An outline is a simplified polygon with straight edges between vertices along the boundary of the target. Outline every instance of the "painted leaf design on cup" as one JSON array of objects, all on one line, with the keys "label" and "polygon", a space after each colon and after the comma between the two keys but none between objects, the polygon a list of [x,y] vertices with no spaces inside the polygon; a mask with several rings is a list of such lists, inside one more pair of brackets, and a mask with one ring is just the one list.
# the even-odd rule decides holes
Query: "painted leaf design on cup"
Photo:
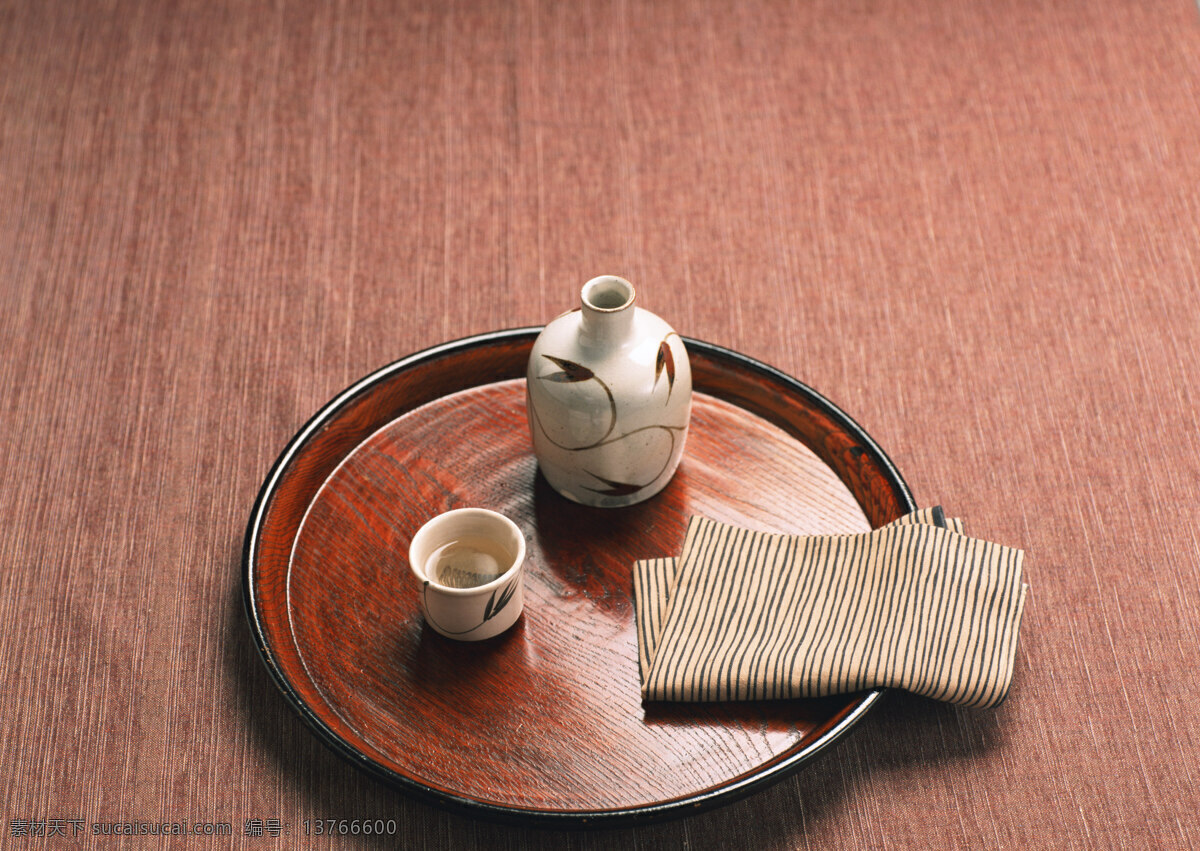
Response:
[{"label": "painted leaf design on cup", "polygon": [[668,338],[664,338],[660,343],[657,354],[655,372],[655,385],[665,369],[668,382],[668,399],[669,399],[675,377],[675,363],[672,351],[668,343]]},{"label": "painted leaf design on cup", "polygon": [[562,371],[541,376],[543,380],[565,383],[572,383],[590,380],[594,377],[594,372],[590,369],[573,361],[543,354],[544,357],[557,365]]},{"label": "painted leaf design on cup", "polygon": [[498,614],[508,603],[511,599],[516,589],[516,584],[518,580],[513,580],[503,591],[497,601],[497,591],[494,590],[485,607],[483,615],[483,622],[486,622]]},{"label": "painted leaf design on cup", "polygon": [[584,486],[586,489],[602,495],[611,496],[623,496],[630,495],[644,488],[645,485],[620,482],[606,479],[593,473],[587,473],[603,483],[608,487],[604,488],[595,488]]}]

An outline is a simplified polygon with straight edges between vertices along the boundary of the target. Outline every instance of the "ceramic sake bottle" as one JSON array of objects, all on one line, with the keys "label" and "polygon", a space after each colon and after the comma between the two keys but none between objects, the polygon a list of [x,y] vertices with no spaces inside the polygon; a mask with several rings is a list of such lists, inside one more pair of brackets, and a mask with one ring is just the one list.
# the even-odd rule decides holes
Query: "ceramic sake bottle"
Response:
[{"label": "ceramic sake bottle", "polygon": [[659,493],[671,479],[683,453],[691,411],[692,380],[688,356],[680,336],[661,318],[635,305],[635,290],[631,283],[617,276],[600,276],[583,285],[580,307],[552,320],[535,341],[527,368],[527,407],[534,448],[539,467],[549,484],[566,498],[591,506],[616,507],[638,503]]}]

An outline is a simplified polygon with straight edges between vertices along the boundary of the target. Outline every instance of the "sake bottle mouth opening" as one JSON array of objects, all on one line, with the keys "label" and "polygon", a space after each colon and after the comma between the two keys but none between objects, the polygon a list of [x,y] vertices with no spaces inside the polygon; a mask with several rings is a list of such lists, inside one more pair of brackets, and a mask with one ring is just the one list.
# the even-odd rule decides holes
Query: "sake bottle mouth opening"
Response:
[{"label": "sake bottle mouth opening", "polygon": [[592,279],[585,284],[582,291],[582,300],[585,306],[597,312],[610,313],[622,310],[633,304],[635,297],[634,287],[628,280],[614,276],[601,276]]}]

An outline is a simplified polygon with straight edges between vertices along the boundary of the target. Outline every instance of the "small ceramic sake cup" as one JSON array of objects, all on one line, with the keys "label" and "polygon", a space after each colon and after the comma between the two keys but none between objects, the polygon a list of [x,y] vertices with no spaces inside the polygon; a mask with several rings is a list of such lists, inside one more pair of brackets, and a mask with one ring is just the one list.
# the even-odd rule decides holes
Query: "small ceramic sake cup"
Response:
[{"label": "small ceramic sake cup", "polygon": [[422,609],[427,623],[439,634],[456,640],[477,641],[496,636],[513,625],[523,611],[523,571],[526,551],[524,538],[519,527],[504,515],[483,508],[465,508],[452,510],[436,516],[423,525],[412,539],[409,550],[410,567],[419,583]]}]

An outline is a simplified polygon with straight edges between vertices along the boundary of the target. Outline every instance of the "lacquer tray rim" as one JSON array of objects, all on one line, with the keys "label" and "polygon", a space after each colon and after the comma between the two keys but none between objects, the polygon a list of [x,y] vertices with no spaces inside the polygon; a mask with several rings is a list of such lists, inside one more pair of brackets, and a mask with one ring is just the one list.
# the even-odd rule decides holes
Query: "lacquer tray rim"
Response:
[{"label": "lacquer tray rim", "polygon": [[[466,814],[527,825],[557,827],[615,826],[649,823],[709,809],[738,800],[791,775],[845,736],[882,697],[886,689],[874,689],[846,699],[858,699],[830,717],[843,716],[812,742],[763,762],[756,769],[691,795],[629,807],[556,810],[497,804],[442,791],[381,765],[332,730],[298,692],[295,685],[279,665],[260,616],[254,571],[260,534],[270,500],[280,486],[281,478],[315,435],[353,401],[398,374],[422,364],[476,348],[528,341],[530,346],[543,326],[531,326],[474,335],[432,346],[399,359],[365,375],[329,400],[294,434],[271,467],[256,496],[244,538],[242,565],[243,601],[257,652],[287,703],[323,743],[341,757],[370,774],[423,800]],[[733,364],[740,370],[765,376],[839,424],[872,459],[907,512],[916,508],[908,486],[890,459],[873,439],[854,419],[816,390],[776,368],[734,350],[685,336],[682,340],[690,353]],[[764,416],[718,394],[710,394],[758,417]],[[806,445],[800,436],[788,431],[790,437]],[[375,431],[362,434],[358,447]],[[704,386],[696,385],[696,392],[706,393]],[[482,380],[476,387],[494,383]]]}]

